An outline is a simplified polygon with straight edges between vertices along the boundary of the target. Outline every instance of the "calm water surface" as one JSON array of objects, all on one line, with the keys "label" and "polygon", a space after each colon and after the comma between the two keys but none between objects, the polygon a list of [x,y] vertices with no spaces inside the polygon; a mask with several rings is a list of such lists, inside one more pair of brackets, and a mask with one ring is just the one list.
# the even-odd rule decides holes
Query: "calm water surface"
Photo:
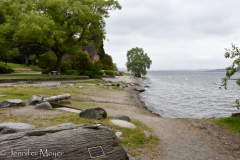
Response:
[{"label": "calm water surface", "polygon": [[[145,102],[148,108],[164,117],[174,117],[191,118],[214,117],[223,117],[231,115],[231,113],[235,112],[240,111],[233,107],[232,106],[237,98],[239,98],[240,92],[240,87],[233,80],[229,81],[228,86],[228,90],[218,88],[220,87],[219,83],[224,76],[225,78],[225,72],[193,72],[188,71],[184,72],[172,71],[160,71],[158,72],[148,72],[146,80],[143,81],[150,86],[146,92],[140,94],[141,99]],[[239,72],[235,77],[240,77]]]}]

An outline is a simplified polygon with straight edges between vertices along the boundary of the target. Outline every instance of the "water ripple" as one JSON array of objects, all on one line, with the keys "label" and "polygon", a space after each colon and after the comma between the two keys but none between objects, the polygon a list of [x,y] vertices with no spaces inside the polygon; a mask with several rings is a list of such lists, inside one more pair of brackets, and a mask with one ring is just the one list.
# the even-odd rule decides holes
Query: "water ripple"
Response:
[{"label": "water ripple", "polygon": [[233,112],[237,112],[237,109],[232,107],[235,101],[235,99],[239,98],[240,91],[238,87],[234,81],[229,81],[228,90],[223,89],[219,89],[219,80],[226,75],[222,72],[165,72],[149,72],[146,79],[145,83],[151,87],[145,92],[140,95],[141,99],[145,101],[146,105],[152,110],[164,117],[185,117],[189,118],[212,117],[220,117],[229,116]]}]

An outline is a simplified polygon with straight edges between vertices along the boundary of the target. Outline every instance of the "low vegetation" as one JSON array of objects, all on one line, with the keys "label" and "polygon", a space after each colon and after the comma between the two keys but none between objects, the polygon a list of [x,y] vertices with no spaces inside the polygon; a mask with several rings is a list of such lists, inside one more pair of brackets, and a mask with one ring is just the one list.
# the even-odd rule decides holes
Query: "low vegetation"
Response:
[{"label": "low vegetation", "polygon": [[218,124],[223,127],[228,129],[233,132],[240,134],[240,117],[228,117],[224,118],[221,118],[216,120],[217,124]]},{"label": "low vegetation", "polygon": [[11,71],[12,72],[22,72],[37,71],[41,71],[42,69],[37,66],[31,65],[30,64],[28,68],[27,66],[23,64],[9,63],[5,64],[7,63],[0,61],[0,68],[3,69],[7,70],[7,69]]}]

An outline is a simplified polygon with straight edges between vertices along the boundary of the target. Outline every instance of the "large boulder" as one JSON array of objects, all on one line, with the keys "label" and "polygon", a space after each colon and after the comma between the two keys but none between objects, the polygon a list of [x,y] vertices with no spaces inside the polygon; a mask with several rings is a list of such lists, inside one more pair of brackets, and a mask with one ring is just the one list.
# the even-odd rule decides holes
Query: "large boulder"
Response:
[{"label": "large boulder", "polygon": [[0,160],[10,160],[14,159],[23,160],[27,159],[30,160],[34,159],[43,160],[47,159],[72,160],[102,159],[107,160],[130,160],[125,150],[120,144],[118,139],[113,131],[109,127],[105,126],[101,126],[100,128],[96,129],[83,128],[81,125],[74,125],[74,130],[72,125],[67,124],[59,127],[51,127],[51,129],[37,130],[31,131],[12,134],[8,134],[0,136],[0,156]]},{"label": "large boulder", "polygon": [[19,132],[30,131],[34,129],[35,127],[32,125],[24,123],[14,122],[7,122],[3,123],[0,123],[0,134],[4,134],[13,133]]},{"label": "large boulder", "polygon": [[81,111],[80,113],[80,117],[85,118],[98,120],[102,119],[107,118],[107,113],[103,108],[97,107],[93,107],[95,108],[91,108]]},{"label": "large boulder", "polygon": [[42,101],[37,104],[36,105],[35,109],[40,109],[51,110],[52,108],[51,104],[49,102],[45,101]]},{"label": "large boulder", "polygon": [[30,105],[34,105],[38,103],[44,99],[41,95],[32,95],[28,101],[27,102],[28,107]]},{"label": "large boulder", "polygon": [[19,106],[25,106],[26,104],[26,102],[20,99],[9,99],[7,100],[6,100],[1,103],[1,107],[4,108],[12,107]]}]

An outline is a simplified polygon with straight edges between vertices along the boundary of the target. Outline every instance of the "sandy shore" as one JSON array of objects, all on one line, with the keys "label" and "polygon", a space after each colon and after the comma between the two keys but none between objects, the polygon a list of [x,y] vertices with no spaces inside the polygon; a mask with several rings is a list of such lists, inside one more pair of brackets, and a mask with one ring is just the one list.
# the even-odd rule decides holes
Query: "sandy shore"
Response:
[{"label": "sandy shore", "polygon": [[[98,106],[106,109],[108,116],[123,115],[129,116],[130,118],[139,120],[149,126],[160,139],[159,147],[160,149],[158,154],[155,158],[155,160],[188,160],[192,159],[205,160],[209,159],[230,160],[240,159],[240,136],[231,133],[221,129],[209,120],[205,119],[184,119],[162,118],[152,113],[143,107],[138,96],[138,92],[134,91],[132,87],[128,87],[122,90],[117,90],[110,87],[103,89],[96,85],[88,85],[79,91],[77,97],[73,97],[73,99],[79,99],[87,104]],[[142,83],[138,80],[127,76],[122,76],[114,78],[104,78],[104,80],[114,82],[121,81]],[[17,116],[28,113],[28,109],[24,107],[19,109],[12,109],[10,114]],[[141,151],[134,157],[130,157],[131,160],[150,160],[149,155],[143,155]],[[30,111],[29,113],[32,117],[41,115],[42,114],[46,114],[45,111]],[[53,111],[52,114],[56,115],[61,113],[58,111]]]}]

